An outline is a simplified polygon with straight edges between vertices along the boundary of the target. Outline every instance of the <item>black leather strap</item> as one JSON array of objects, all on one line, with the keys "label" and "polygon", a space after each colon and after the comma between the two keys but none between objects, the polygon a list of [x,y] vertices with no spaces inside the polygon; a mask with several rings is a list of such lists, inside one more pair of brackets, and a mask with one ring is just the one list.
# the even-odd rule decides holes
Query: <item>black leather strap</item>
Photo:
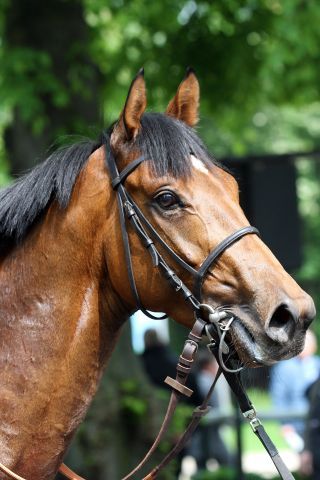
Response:
[{"label": "black leather strap", "polygon": [[127,165],[121,172],[122,173],[117,172],[117,174],[113,177],[111,182],[113,189],[117,189],[120,184],[123,184],[128,175],[129,175],[145,160],[146,160],[144,156],[140,156]]},{"label": "black leather strap", "polygon": [[170,255],[170,256],[174,258],[175,262],[190,273],[197,279],[199,272],[182,259],[161,237],[155,229],[129,194],[127,193],[129,199],[139,218],[142,222],[152,234],[153,236]]},{"label": "black leather strap", "polygon": [[[142,242],[148,250],[152,258],[154,266],[158,267],[165,277],[176,291],[181,293],[186,301],[189,301],[194,309],[199,309],[199,303],[192,293],[174,271],[166,262],[155,246],[151,238],[147,234],[140,221],[140,217],[136,212],[136,204],[132,205],[131,200],[125,203],[125,208],[127,212],[127,215],[130,220],[133,227]],[[126,192],[127,197],[128,199],[128,195]]]},{"label": "black leather strap", "polygon": [[[239,407],[245,418],[249,420],[254,433],[258,437],[274,464],[279,473],[282,480],[294,480],[293,476],[284,463],[277,449],[265,430],[262,424],[255,416],[254,406],[248,397],[244,389],[241,378],[241,372],[233,373],[224,370],[224,374],[229,386],[234,394],[239,406]],[[220,367],[218,351],[218,343],[214,344],[210,344],[209,347],[211,351],[214,355]],[[252,418],[257,422],[252,424],[252,419],[249,413],[253,412]]]},{"label": "black leather strap", "polygon": [[[164,315],[160,317],[154,315],[150,312],[146,310],[142,304],[137,289],[133,269],[130,248],[129,238],[126,226],[126,214],[124,205],[127,200],[126,192],[121,182],[132,172],[144,159],[144,157],[140,157],[127,166],[131,168],[126,169],[119,175],[118,169],[110,147],[106,146],[106,154],[107,162],[111,178],[111,183],[114,183],[114,189],[116,189],[118,207],[120,224],[121,231],[126,262],[127,265],[130,288],[134,297],[136,305],[145,315],[154,320],[160,320],[168,317]],[[119,178],[120,182],[117,182]]]}]

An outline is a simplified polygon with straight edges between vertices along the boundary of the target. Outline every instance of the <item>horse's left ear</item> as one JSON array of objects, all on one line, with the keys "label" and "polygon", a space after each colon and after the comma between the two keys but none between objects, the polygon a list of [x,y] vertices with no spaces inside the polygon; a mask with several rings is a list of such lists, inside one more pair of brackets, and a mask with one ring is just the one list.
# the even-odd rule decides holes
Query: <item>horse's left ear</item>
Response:
[{"label": "horse's left ear", "polygon": [[131,140],[135,138],[141,126],[140,120],[146,108],[147,104],[146,89],[144,77],[144,71],[142,67],[132,82],[128,93],[124,108],[121,114],[118,122],[114,130],[115,136],[125,136],[126,140]]},{"label": "horse's left ear", "polygon": [[192,127],[196,125],[198,121],[198,115],[200,95],[200,89],[198,80],[193,69],[189,68],[187,71],[184,79],[179,86],[176,95],[170,102],[165,113],[168,115],[176,118],[184,122],[188,125]]}]

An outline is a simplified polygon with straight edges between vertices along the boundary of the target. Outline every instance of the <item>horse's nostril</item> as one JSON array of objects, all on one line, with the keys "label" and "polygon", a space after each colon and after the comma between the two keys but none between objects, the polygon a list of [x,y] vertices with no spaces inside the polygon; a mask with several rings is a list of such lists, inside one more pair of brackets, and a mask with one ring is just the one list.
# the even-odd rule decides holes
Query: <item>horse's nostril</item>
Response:
[{"label": "horse's nostril", "polygon": [[302,322],[305,329],[307,329],[315,318],[316,316],[316,311],[315,306],[311,298],[310,298],[304,309],[302,309],[300,317]]},{"label": "horse's nostril", "polygon": [[287,342],[293,335],[295,330],[298,319],[297,315],[289,306],[285,304],[281,304],[274,312],[266,328],[266,333],[270,338],[278,343],[283,344]]},{"label": "horse's nostril", "polygon": [[288,324],[294,322],[295,324],[298,319],[297,315],[286,305],[280,305],[275,311],[269,323],[269,327],[277,329],[282,328],[288,326]]}]

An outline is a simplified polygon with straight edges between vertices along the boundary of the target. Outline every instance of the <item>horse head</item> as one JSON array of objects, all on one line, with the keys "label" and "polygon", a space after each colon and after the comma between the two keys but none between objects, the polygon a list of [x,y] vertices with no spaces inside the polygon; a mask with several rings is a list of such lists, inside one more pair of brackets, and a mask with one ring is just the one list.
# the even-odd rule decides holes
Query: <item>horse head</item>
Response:
[{"label": "horse head", "polygon": [[[141,162],[124,180],[126,190],[155,230],[168,246],[195,271],[199,270],[204,261],[213,249],[234,232],[249,224],[239,204],[239,189],[236,181],[226,169],[211,157],[206,148],[193,129],[198,120],[199,96],[199,84],[194,72],[189,70],[164,114],[145,113],[147,101],[143,71],[139,73],[132,83],[122,112],[110,135],[110,145],[120,173],[142,155],[146,161]],[[313,301],[284,269],[269,249],[258,236],[250,234],[240,238],[221,253],[210,266],[204,278],[201,301],[214,309],[222,307],[228,310],[235,318],[231,328],[231,338],[242,361],[251,366],[273,363],[278,360],[294,356],[302,350],[306,331],[315,314]],[[134,277],[141,302],[146,308],[155,311],[163,311],[178,322],[190,327],[195,319],[189,304],[166,281],[157,269],[153,268],[151,259],[136,232],[128,227]],[[131,312],[138,307],[129,284],[115,195],[111,209],[116,227],[109,233],[106,248],[106,258],[114,289]],[[166,261],[190,291],[194,291],[194,277],[155,241]]]}]

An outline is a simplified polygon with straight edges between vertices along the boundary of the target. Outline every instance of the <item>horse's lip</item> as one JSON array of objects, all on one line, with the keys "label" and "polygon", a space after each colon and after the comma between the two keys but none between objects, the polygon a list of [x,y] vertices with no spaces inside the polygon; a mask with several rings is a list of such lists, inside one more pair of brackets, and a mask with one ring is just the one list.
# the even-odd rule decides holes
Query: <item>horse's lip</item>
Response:
[{"label": "horse's lip", "polygon": [[270,352],[262,346],[261,339],[257,340],[254,335],[239,318],[235,317],[234,321],[230,330],[233,343],[239,357],[246,365],[251,367],[264,366],[270,366],[277,362],[278,359],[274,359],[270,357]]},{"label": "horse's lip", "polygon": [[244,322],[241,318],[235,317],[230,330],[232,341],[239,357],[246,366],[254,367],[263,366],[270,366],[278,362],[278,361],[288,359],[300,353],[300,350],[296,352],[296,346],[290,346],[290,344],[285,346],[280,346],[272,340],[266,338],[264,333],[253,333]]}]

